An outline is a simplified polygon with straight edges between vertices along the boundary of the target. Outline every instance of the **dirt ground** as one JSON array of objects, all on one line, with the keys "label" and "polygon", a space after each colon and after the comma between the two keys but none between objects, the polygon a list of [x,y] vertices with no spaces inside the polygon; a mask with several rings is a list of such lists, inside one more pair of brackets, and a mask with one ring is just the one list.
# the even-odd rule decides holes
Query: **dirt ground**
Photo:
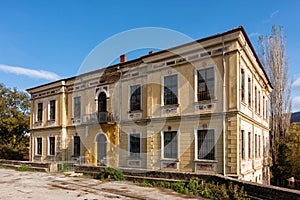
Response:
[{"label": "dirt ground", "polygon": [[63,174],[59,174],[35,172],[20,172],[9,169],[0,168],[0,199],[3,200],[28,199],[37,200],[71,200],[76,199],[89,200],[112,199],[170,199],[174,200],[179,199],[196,199],[192,196],[179,194],[173,191],[167,189],[142,187],[130,182],[125,181],[111,182],[101,182],[101,181],[84,177],[70,177]]}]

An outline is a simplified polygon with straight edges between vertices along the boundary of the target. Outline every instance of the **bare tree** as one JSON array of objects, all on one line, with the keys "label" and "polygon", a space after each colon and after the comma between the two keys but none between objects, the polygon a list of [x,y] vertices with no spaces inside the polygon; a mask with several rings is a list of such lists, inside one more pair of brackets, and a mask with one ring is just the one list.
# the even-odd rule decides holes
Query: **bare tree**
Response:
[{"label": "bare tree", "polygon": [[290,95],[291,91],[291,84],[288,77],[289,71],[289,64],[286,53],[286,39],[284,31],[281,25],[278,30],[277,26],[273,25],[272,30],[271,36],[260,36],[259,41],[260,41],[261,59],[269,75],[270,80],[273,86],[273,90],[270,96],[270,118],[270,143],[271,165],[271,170],[273,177],[273,183],[277,184],[280,177],[284,172],[287,166],[285,155],[288,128],[290,123],[291,101]]}]

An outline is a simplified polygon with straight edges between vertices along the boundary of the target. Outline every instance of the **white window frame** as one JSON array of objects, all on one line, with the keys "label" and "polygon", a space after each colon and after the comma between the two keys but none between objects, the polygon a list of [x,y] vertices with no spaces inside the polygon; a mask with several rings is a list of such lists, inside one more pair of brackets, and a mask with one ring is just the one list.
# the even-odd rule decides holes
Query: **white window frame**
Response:
[{"label": "white window frame", "polygon": [[78,98],[79,96],[80,100],[80,117],[75,119],[80,119],[82,116],[82,99],[81,95],[75,95],[77,96],[73,96],[72,99],[72,116],[73,120],[75,117],[74,113],[75,115],[75,109],[74,111],[75,107],[75,98]]},{"label": "white window frame", "polygon": [[[40,156],[42,156],[43,152],[43,137],[39,136],[35,138],[35,155]],[[41,138],[41,146],[42,146],[41,150],[41,154],[38,154],[38,140],[37,142],[38,138]]]},{"label": "white window frame", "polygon": [[80,150],[79,157],[81,152],[81,137],[78,135],[73,135],[72,138],[72,156],[74,157],[78,157],[76,156],[75,155],[75,154],[74,148],[75,144],[74,140],[75,142],[74,138],[76,137],[79,137],[80,138],[79,143],[80,141],[79,146],[80,144]]},{"label": "white window frame", "polygon": [[55,98],[51,99],[49,99],[47,105],[47,120],[49,121],[54,119],[50,119],[50,102],[54,100],[55,102],[55,117],[54,121],[58,120],[57,119],[57,113],[58,115],[57,111],[57,107],[58,107],[57,103],[57,99]]},{"label": "white window frame", "polygon": [[[240,96],[241,102],[246,103],[246,98],[247,94],[246,89],[247,88],[246,85],[247,80],[246,82],[247,77],[246,72],[246,71],[245,67],[241,67],[240,70]],[[242,87],[242,80],[244,80],[244,90]],[[244,99],[242,99],[242,90],[244,94]],[[242,71],[244,72],[242,75]]]},{"label": "white window frame", "polygon": [[[54,136],[48,136],[47,139],[47,155],[50,156],[55,156],[56,152],[56,145],[57,147],[56,142],[57,138]],[[54,137],[54,155],[50,154],[50,138],[51,138]]]},{"label": "white window frame", "polygon": [[[180,156],[180,131],[178,130],[165,130],[161,131],[161,159],[164,160],[178,161]],[[174,132],[172,131],[177,132],[176,137],[177,135],[177,158],[165,158],[164,155],[164,132]]]},{"label": "white window frame", "polygon": [[[169,106],[173,104],[169,104],[165,105],[164,102],[164,95],[165,77],[172,76],[176,75],[177,77],[177,104],[180,105],[180,92],[179,88],[180,88],[179,82],[180,84],[180,78],[179,73],[176,73],[174,72],[169,74],[163,75],[161,77],[161,84],[162,82],[161,87],[161,106]],[[175,103],[174,105],[176,105]]]},{"label": "white window frame", "polygon": [[[134,86],[139,86],[140,88],[141,97],[140,98],[140,110],[142,110],[142,101],[143,97],[142,88],[142,84],[140,83],[135,83],[137,84],[132,84],[128,85],[128,111],[132,111],[130,108],[131,91],[131,87]],[[140,111],[138,110],[132,110],[135,111]]]},{"label": "white window frame", "polygon": [[[128,143],[127,148],[128,146],[127,150],[128,148],[128,157],[133,158],[131,159],[137,158],[135,159],[139,159],[141,158],[142,146],[142,137],[141,139],[142,134],[139,132],[137,133],[129,133],[128,136]],[[139,135],[140,141],[140,149],[139,156],[137,157],[133,157],[129,154],[131,154],[130,149],[130,135]]]},{"label": "white window frame", "polygon": [[[216,128],[210,128],[204,129],[200,128],[200,129],[194,129],[195,145],[195,153],[194,158],[195,156],[195,161],[202,161],[209,162],[213,162],[217,161],[217,143],[216,132]],[[213,130],[214,132],[214,160],[200,159],[198,159],[198,131],[201,130],[199,131],[208,130]]]},{"label": "white window frame", "polygon": [[[216,65],[208,65],[210,66],[206,66],[202,68],[196,68],[194,71],[194,86],[195,90],[194,91],[194,95],[195,103],[196,103],[200,102],[198,100],[198,71],[202,70],[206,70],[210,68],[213,68],[214,74],[214,98],[209,99],[212,100],[217,100],[216,91],[216,81],[217,83],[216,77],[217,79],[216,74]],[[204,99],[203,101],[205,101]],[[207,101],[209,101],[208,99]]]},{"label": "white window frame", "polygon": [[[43,117],[44,113],[44,102],[40,101],[39,100],[36,104],[36,113],[35,111],[36,115],[36,119],[35,117],[36,121],[36,122],[40,122],[44,121],[44,115]],[[43,120],[39,121],[38,116],[38,106],[41,102],[42,106],[42,115],[41,113],[42,117],[42,119]]]}]

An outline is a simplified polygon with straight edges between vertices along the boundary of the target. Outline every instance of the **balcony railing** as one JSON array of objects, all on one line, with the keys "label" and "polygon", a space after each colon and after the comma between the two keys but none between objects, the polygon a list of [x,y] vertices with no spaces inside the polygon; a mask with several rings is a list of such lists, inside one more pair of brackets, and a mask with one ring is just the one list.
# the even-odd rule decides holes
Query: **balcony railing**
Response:
[{"label": "balcony railing", "polygon": [[98,122],[101,123],[107,123],[108,121],[108,112],[98,112],[98,116],[97,114],[98,118]]},{"label": "balcony railing", "polygon": [[112,113],[110,112],[97,112],[89,114],[83,116],[83,123],[87,124],[88,123],[97,123],[97,122],[102,124],[105,123],[114,123],[114,118]]}]

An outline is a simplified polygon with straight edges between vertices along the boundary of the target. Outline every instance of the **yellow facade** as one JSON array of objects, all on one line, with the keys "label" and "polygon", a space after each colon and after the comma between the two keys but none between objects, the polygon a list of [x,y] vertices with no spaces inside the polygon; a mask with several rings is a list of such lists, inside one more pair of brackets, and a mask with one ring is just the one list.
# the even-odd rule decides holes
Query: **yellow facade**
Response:
[{"label": "yellow facade", "polygon": [[[42,161],[69,161],[93,165],[105,165],[117,167],[150,169],[222,174],[246,180],[264,183],[268,182],[268,164],[263,153],[268,149],[268,102],[271,86],[265,72],[256,55],[244,28],[240,27],[229,31],[170,49],[141,57],[133,61],[121,63],[71,78],[28,89],[32,97],[31,132],[31,159]],[[56,101],[56,118],[50,122],[46,119],[52,109],[48,105],[51,99]],[[46,139],[51,134],[55,136],[55,155],[48,155],[45,149],[54,147]],[[38,103],[43,103],[42,120],[38,120],[41,114]],[[36,137],[43,137],[42,150],[40,144]],[[79,137],[81,145],[77,144]]]}]

